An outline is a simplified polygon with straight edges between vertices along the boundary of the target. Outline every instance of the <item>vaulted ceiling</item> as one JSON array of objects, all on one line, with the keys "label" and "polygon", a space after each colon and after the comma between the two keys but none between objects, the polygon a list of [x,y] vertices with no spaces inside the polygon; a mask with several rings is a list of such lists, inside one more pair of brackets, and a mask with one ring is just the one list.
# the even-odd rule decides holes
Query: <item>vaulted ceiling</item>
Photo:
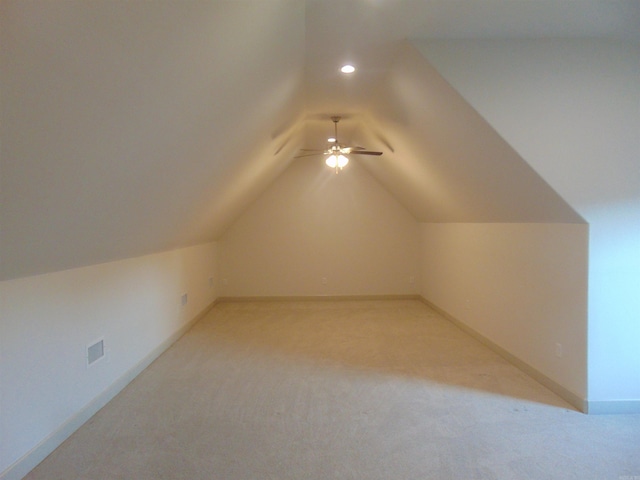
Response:
[{"label": "vaulted ceiling", "polygon": [[[279,0],[119,2],[106,0],[89,2],[7,1],[0,3],[1,83],[1,169],[0,280],[135,256],[216,239],[272,181],[290,165],[300,146],[322,147],[332,129],[330,115],[342,114],[341,139],[383,150],[384,156],[361,162],[420,222],[582,222],[580,216],[546,183],[438,73],[411,43],[411,39],[542,37],[638,37],[639,4],[633,0],[534,1],[492,0],[350,0]],[[347,77],[338,68],[349,61],[359,68]]]}]

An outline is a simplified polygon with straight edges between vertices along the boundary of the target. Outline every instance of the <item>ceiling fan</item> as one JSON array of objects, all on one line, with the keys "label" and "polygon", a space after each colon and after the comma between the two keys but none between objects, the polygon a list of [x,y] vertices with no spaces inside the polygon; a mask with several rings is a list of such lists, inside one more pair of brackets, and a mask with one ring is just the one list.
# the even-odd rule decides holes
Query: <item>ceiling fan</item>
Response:
[{"label": "ceiling fan", "polygon": [[331,119],[334,123],[334,129],[335,133],[329,148],[323,150],[313,149],[301,149],[301,152],[308,152],[294,157],[298,158],[316,155],[327,155],[326,164],[330,167],[335,169],[337,173],[347,165],[349,160],[347,155],[367,155],[380,156],[384,152],[367,150],[363,147],[357,147],[344,145],[339,143],[338,138],[338,130],[337,125],[341,118],[340,116],[332,116]]}]

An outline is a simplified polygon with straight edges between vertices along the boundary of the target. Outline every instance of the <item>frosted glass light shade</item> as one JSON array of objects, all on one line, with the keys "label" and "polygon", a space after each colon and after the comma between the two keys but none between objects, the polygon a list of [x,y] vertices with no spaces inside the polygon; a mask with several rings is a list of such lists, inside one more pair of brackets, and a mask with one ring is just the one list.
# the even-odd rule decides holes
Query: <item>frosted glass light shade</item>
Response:
[{"label": "frosted glass light shade", "polygon": [[330,155],[326,160],[326,165],[332,168],[335,168],[337,164],[337,159],[335,155]]},{"label": "frosted glass light shade", "polygon": [[331,155],[326,159],[326,163],[328,167],[334,168],[338,168],[342,169],[343,168],[347,165],[349,160],[346,156],[339,154],[341,155],[335,156],[337,155]]}]

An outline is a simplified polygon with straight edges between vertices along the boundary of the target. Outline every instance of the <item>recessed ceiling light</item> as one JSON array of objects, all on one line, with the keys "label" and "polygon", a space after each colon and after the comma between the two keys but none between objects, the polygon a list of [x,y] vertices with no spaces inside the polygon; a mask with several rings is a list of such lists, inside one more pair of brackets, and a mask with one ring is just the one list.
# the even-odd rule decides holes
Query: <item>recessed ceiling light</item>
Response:
[{"label": "recessed ceiling light", "polygon": [[333,143],[337,140],[333,137],[329,137],[327,140],[327,142],[332,143]]},{"label": "recessed ceiling light", "polygon": [[342,73],[352,73],[355,71],[355,67],[353,65],[347,64],[342,67],[341,70]]}]

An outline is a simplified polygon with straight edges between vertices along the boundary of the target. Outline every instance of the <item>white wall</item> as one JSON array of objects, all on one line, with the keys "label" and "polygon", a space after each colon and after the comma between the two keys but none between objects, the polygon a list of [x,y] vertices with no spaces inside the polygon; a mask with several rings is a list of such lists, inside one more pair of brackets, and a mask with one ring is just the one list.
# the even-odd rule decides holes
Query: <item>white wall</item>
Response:
[{"label": "white wall", "polygon": [[[217,244],[211,243],[168,252],[15,280],[0,282],[1,321],[0,326],[0,407],[2,412],[0,435],[0,478],[19,478],[62,440],[83,410],[143,362],[185,325],[216,298],[216,280]],[[107,356],[89,367],[86,360],[86,346],[100,338],[104,339]],[[181,295],[188,293],[186,306],[181,306]],[[11,465],[28,455],[20,462],[10,469]]]},{"label": "white wall", "polygon": [[220,239],[221,275],[229,283],[221,287],[224,296],[256,296],[418,294],[418,256],[419,228],[415,219],[354,160],[338,175],[324,164],[322,157],[297,160],[274,183],[231,227]]},{"label": "white wall", "polygon": [[632,411],[639,411],[640,394],[640,230],[640,44],[591,39],[566,40],[549,39],[543,40],[468,42],[432,42],[421,45],[422,51],[441,73],[544,178],[581,214],[590,225],[588,346],[589,398],[591,411],[619,410],[615,404],[629,404]]},{"label": "white wall", "polygon": [[[587,387],[586,354],[587,260],[588,226],[581,224],[422,224],[422,296],[568,391],[577,399],[585,400]],[[557,343],[562,347],[561,357],[556,354]]]}]

